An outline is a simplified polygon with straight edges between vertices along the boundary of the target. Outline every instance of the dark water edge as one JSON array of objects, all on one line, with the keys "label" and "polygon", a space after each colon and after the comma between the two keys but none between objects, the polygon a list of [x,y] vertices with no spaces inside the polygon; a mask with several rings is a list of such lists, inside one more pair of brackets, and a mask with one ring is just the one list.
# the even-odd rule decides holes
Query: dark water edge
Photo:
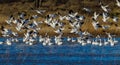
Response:
[{"label": "dark water edge", "polygon": [[109,45],[105,46],[100,46],[102,47],[98,46],[90,45],[90,44],[85,46],[81,46],[81,45],[77,43],[71,44],[68,43],[70,42],[64,42],[64,44],[60,46],[55,45],[49,46],[44,46],[40,43],[30,46],[23,43],[14,43],[10,46],[3,44],[4,45],[0,45],[0,65],[120,65],[120,43],[119,43],[114,46],[113,47]]},{"label": "dark water edge", "polygon": [[5,59],[5,63],[3,60],[1,64],[0,62],[1,65],[119,65],[120,63],[120,61],[98,61],[94,60],[88,61],[82,60],[84,61],[58,61],[44,60],[25,60],[25,61],[21,63],[21,61],[19,60],[11,60],[7,63]]}]

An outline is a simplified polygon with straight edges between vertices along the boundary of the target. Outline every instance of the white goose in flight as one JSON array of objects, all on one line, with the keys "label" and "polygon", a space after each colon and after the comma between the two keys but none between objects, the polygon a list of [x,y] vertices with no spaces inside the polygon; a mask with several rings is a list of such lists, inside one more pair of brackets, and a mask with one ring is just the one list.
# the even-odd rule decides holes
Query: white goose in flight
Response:
[{"label": "white goose in flight", "polygon": [[79,33],[77,28],[73,27],[75,28],[71,28],[73,29],[69,32],[71,33],[75,33],[75,34]]},{"label": "white goose in flight", "polygon": [[19,18],[21,19],[25,19],[23,18],[27,15],[26,14],[25,12],[20,12],[22,13],[17,13],[19,14]]},{"label": "white goose in flight", "polygon": [[95,11],[94,14],[95,15],[91,18],[94,18],[96,21],[97,19],[99,15],[99,13],[98,15]]},{"label": "white goose in flight", "polygon": [[85,20],[85,16],[81,15],[79,16],[78,14],[75,18],[76,21],[81,21]]},{"label": "white goose in flight", "polygon": [[103,11],[108,13],[108,9],[106,8],[110,5],[102,6],[104,5],[100,2],[101,7],[103,10]]},{"label": "white goose in flight", "polygon": [[120,6],[120,1],[118,0],[116,0],[116,4],[119,8]]},{"label": "white goose in flight", "polygon": [[109,18],[107,13],[103,13],[103,19],[102,17],[103,22],[106,22]]},{"label": "white goose in flight", "polygon": [[1,26],[1,30],[3,30],[1,32],[3,37],[10,37],[8,36],[12,33],[11,30],[4,28],[4,26]]},{"label": "white goose in flight", "polygon": [[107,29],[111,27],[108,25],[101,25],[102,27],[102,29]]},{"label": "white goose in flight", "polygon": [[46,12],[46,10],[35,10],[37,13],[42,15],[42,14]]},{"label": "white goose in flight", "polygon": [[90,13],[92,11],[88,8],[83,8],[83,10]]},{"label": "white goose in flight", "polygon": [[68,14],[69,16],[73,18],[77,16],[76,15],[79,13],[77,12],[75,13]]},{"label": "white goose in flight", "polygon": [[63,32],[62,31],[65,29],[61,27],[56,30],[54,32],[59,34]]},{"label": "white goose in flight", "polygon": [[22,23],[17,23],[17,26],[15,27],[17,31],[21,31],[22,25],[23,27]]},{"label": "white goose in flight", "polygon": [[12,23],[14,19],[13,15],[11,15],[8,20],[5,20],[7,24],[11,25],[11,23]]},{"label": "white goose in flight", "polygon": [[68,35],[67,40],[67,41],[71,41],[71,39]]},{"label": "white goose in flight", "polygon": [[61,16],[59,15],[60,22],[61,21],[62,21],[67,17],[65,16]]},{"label": "white goose in flight", "polygon": [[96,30],[100,27],[99,22],[92,22],[92,24],[95,30]]},{"label": "white goose in flight", "polygon": [[118,22],[119,18],[115,16],[114,16],[112,20],[114,21],[112,22]]}]

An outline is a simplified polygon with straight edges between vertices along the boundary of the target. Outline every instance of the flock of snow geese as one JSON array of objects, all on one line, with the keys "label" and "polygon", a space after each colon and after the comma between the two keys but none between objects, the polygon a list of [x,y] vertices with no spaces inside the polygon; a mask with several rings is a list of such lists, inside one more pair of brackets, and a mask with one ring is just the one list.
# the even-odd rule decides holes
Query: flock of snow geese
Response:
[{"label": "flock of snow geese", "polygon": [[[70,43],[72,42],[74,44],[78,43],[83,46],[89,44],[101,46],[108,45],[113,46],[119,42],[111,35],[112,34],[106,32],[107,38],[104,39],[98,35],[95,37],[93,37],[93,35],[86,31],[82,32],[80,29],[83,24],[84,24],[85,16],[78,15],[78,13],[71,10],[69,12],[67,15],[63,16],[59,14],[48,14],[43,22],[39,22],[34,19],[36,19],[40,17],[38,16],[40,13],[41,15],[47,11],[43,10],[34,10],[38,15],[34,15],[27,19],[25,18],[26,14],[23,12],[19,13],[17,18],[12,15],[10,16],[8,20],[6,20],[6,23],[9,25],[16,25],[14,29],[15,29],[19,32],[22,32],[23,28],[24,29],[27,31],[24,33],[24,37],[22,38],[22,42],[26,44],[31,45],[38,43],[39,43],[45,46],[46,45],[60,45],[65,44],[64,42]],[[6,38],[6,40],[4,41],[0,41],[0,44],[3,44],[12,45],[12,43],[16,43],[20,41],[18,38],[18,33],[11,30],[12,29],[7,29],[6,27],[2,25],[1,28],[1,33],[4,38]],[[51,37],[46,33],[44,37],[41,35],[39,35],[39,31],[41,30],[40,25],[44,24],[43,23],[55,29],[54,32],[60,35],[52,37]],[[94,29],[96,30],[100,28],[103,28],[104,30],[110,28],[110,25],[100,25],[98,21],[98,18],[100,14],[96,12],[95,11],[92,17],[91,16],[92,20],[91,24],[92,24]],[[79,35],[77,38],[67,36],[65,39],[62,37],[63,33],[63,30],[65,30],[64,25],[65,24],[60,21],[62,21],[65,20],[69,22],[69,24],[72,28],[70,32],[71,33]],[[108,14],[109,14],[109,10],[107,9],[108,5],[105,6],[101,3],[100,3],[102,11],[103,9],[102,18],[103,22],[108,22],[106,21],[110,18]],[[113,18],[113,22],[118,22],[118,17],[114,16]],[[92,11],[87,8],[83,8],[86,12],[90,12]],[[116,0],[118,8],[119,6],[120,8],[120,2],[117,0]]]}]

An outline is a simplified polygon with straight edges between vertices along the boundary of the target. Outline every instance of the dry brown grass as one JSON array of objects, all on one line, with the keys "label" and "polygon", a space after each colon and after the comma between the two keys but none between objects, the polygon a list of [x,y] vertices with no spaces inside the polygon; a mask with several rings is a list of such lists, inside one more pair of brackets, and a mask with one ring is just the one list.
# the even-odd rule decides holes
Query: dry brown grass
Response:
[{"label": "dry brown grass", "polygon": [[[44,15],[44,16],[39,15],[41,16],[41,17],[35,20],[38,21],[44,21],[44,18],[47,14],[52,13],[56,13],[60,12],[62,15],[66,15],[70,9],[74,10],[79,12],[79,15],[83,15],[86,16],[85,22],[83,26],[82,27],[82,31],[87,31],[94,35],[100,34],[102,35],[106,34],[103,32],[104,30],[100,28],[101,29],[95,30],[94,29],[91,23],[92,21],[91,17],[92,15],[91,16],[92,12],[89,16],[87,13],[83,12],[81,7],[92,7],[93,9],[93,10],[97,11],[101,8],[97,8],[99,7],[98,4],[98,3],[88,1],[84,1],[84,0],[78,3],[78,2],[71,3],[71,4],[69,2],[65,4],[62,4],[58,6],[53,5],[55,4],[49,4],[51,3],[50,1],[43,3],[43,7],[39,8],[42,9],[46,9],[47,11]],[[27,12],[28,17],[27,15],[26,18],[30,17],[31,15],[36,14],[33,10],[30,9],[33,8],[34,3],[27,3],[23,4],[20,2],[16,2],[18,3],[1,4],[0,5],[0,26],[3,25],[5,25],[5,27],[11,29],[16,32],[15,27],[14,29],[15,25],[11,26],[6,24],[5,20],[8,19],[8,15],[9,17],[12,13],[15,17],[16,16],[18,12],[23,12],[21,11]],[[106,30],[106,32],[109,32],[115,34],[120,35],[119,33],[120,33],[119,29],[117,29],[115,25],[116,23],[112,22],[112,19],[109,19],[107,23],[105,23],[100,19],[102,19],[101,15],[98,19],[100,23],[100,24],[107,25],[111,25],[110,29]],[[39,34],[45,35],[45,33],[48,33],[50,36],[57,35],[54,31],[53,33],[54,29],[52,27],[48,27],[48,26],[44,24],[45,25],[41,25],[42,28],[41,29],[39,32],[41,33]],[[69,32],[71,27],[68,22],[69,21],[61,21],[67,24],[64,26],[65,28],[64,32],[63,30],[64,34],[62,35],[66,36],[70,35],[71,36],[78,36],[74,34],[70,34]],[[120,9],[118,9],[116,6],[114,9],[115,4],[112,8],[111,6],[112,10],[111,14],[113,14],[120,13],[120,11],[119,13]],[[24,31],[19,33],[21,37],[22,35],[23,37],[23,33],[26,31],[24,29]],[[118,26],[119,28],[120,26],[120,22],[117,23]],[[70,5],[73,4],[75,5]],[[120,16],[120,15],[116,15],[119,16]]]}]

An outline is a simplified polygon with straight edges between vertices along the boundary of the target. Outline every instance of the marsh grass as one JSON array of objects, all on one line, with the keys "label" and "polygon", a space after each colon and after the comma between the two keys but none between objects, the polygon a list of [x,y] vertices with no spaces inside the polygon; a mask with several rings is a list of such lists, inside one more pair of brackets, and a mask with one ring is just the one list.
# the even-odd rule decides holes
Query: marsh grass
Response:
[{"label": "marsh grass", "polygon": [[[84,15],[86,17],[85,22],[81,28],[83,32],[86,31],[90,32],[91,34],[96,35],[100,34],[101,35],[105,35],[105,32],[103,31],[109,32],[113,34],[115,34],[120,35],[120,32],[118,28],[116,28],[119,27],[120,27],[120,22],[116,23],[113,22],[111,18],[107,21],[109,22],[103,22],[102,20],[102,16],[99,16],[98,20],[101,25],[109,25],[111,26],[110,29],[104,30],[101,28],[97,30],[94,30],[94,29],[91,23],[92,21],[91,17],[92,17],[94,11],[96,11],[100,13],[103,12],[98,4],[99,4],[99,3],[95,1],[85,0],[78,1],[76,0],[76,1],[72,3],[71,1],[70,1],[65,4],[58,5],[56,6],[55,4],[51,4],[51,1],[44,2],[40,8],[38,9],[45,9],[46,11],[47,12],[42,15],[38,15],[41,16],[37,19],[36,20],[37,22],[41,22],[42,20],[42,23],[45,19],[45,17],[47,14],[54,13],[58,13],[58,12],[62,15],[66,15],[68,12],[68,10],[74,10],[74,11],[79,13],[79,15]],[[12,14],[17,17],[17,14],[20,12],[26,12],[28,16],[25,17],[28,18],[32,15],[38,14],[33,10],[31,9],[35,9],[33,5],[35,4],[31,2],[27,2],[23,4],[22,2],[13,2],[15,3],[0,4],[0,26],[3,25],[7,28],[12,30],[13,31],[18,32],[15,30],[15,26],[17,25],[11,25],[13,26],[7,25],[8,24],[4,21],[9,18],[8,17]],[[45,35],[45,33],[47,33],[51,36],[56,35],[59,35],[54,32],[56,30],[54,29],[53,28],[48,26],[44,23],[41,26],[40,24],[41,30],[40,29],[39,34]],[[110,4],[110,9],[112,9],[110,13],[111,17],[113,15],[119,16],[120,18],[120,8],[116,7],[116,5],[112,2],[109,3]],[[66,29],[63,32],[65,33],[62,35],[67,36],[79,36],[74,34],[69,33],[72,27],[69,25],[68,21],[65,20],[60,22],[66,23],[65,24],[64,28]],[[82,10],[83,7],[87,7],[92,9],[92,13],[87,13]],[[20,36],[23,36],[23,33],[27,32],[24,30],[21,32],[19,32]],[[108,4],[108,3],[104,3],[104,4]],[[116,27],[115,24],[116,25],[118,26]]]}]

